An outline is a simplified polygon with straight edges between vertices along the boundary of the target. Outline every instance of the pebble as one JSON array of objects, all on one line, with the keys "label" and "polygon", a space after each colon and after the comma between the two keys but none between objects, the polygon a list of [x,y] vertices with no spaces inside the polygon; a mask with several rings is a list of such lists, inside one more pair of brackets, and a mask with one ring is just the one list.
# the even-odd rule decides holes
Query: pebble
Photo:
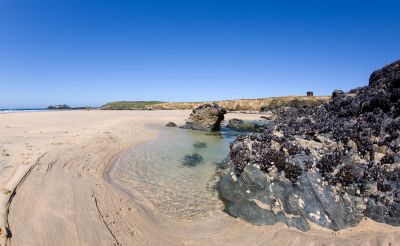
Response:
[{"label": "pebble", "polygon": [[235,181],[237,181],[237,176],[236,175],[232,175],[232,179]]},{"label": "pebble", "polygon": [[246,190],[246,193],[249,194],[250,194],[250,190]]}]

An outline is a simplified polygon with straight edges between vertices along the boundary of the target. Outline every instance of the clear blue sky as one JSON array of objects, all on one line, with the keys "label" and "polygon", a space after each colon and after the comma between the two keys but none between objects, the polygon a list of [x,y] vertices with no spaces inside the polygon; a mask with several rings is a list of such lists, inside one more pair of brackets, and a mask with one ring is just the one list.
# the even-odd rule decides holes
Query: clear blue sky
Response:
[{"label": "clear blue sky", "polygon": [[304,95],[307,90],[312,90],[319,95],[327,95],[337,88],[346,90],[366,84],[370,73],[375,69],[400,58],[400,1],[341,1],[320,1],[184,0],[108,0],[104,1],[72,0],[0,0],[0,108],[15,107],[38,107],[62,103],[73,105],[97,105],[116,100],[145,100],[190,101],[263,97],[285,95]]}]

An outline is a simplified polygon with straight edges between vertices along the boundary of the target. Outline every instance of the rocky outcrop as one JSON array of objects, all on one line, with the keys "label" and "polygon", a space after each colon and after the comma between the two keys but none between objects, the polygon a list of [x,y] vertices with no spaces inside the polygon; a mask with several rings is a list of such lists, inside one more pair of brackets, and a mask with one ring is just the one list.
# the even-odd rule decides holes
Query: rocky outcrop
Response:
[{"label": "rocky outcrop", "polygon": [[168,127],[177,127],[177,125],[173,122],[169,122],[165,125]]},{"label": "rocky outcrop", "polygon": [[260,136],[240,136],[231,144],[228,165],[217,186],[221,198],[225,203],[225,210],[233,216],[241,218],[255,224],[273,224],[277,222],[283,222],[304,231],[308,230],[311,222],[335,230],[357,225],[365,216],[377,221],[397,226],[400,224],[400,60],[371,74],[368,86],[352,90],[348,93],[341,91],[334,91],[330,101],[321,106],[290,111],[280,111],[275,129],[268,129]]},{"label": "rocky outcrop", "polygon": [[180,128],[199,130],[214,131],[220,130],[221,123],[224,119],[224,114],[226,114],[226,110],[223,108],[216,104],[204,104],[194,109],[190,115],[189,119],[186,120],[186,124]]},{"label": "rocky outcrop", "polygon": [[58,110],[67,109],[71,109],[71,107],[65,104],[61,104],[63,105],[52,105],[48,106],[48,109],[53,110]]},{"label": "rocky outcrop", "polygon": [[244,132],[262,132],[268,127],[269,127],[274,124],[273,123],[272,121],[264,121],[266,120],[258,121],[246,121],[234,118],[235,119],[230,119],[226,127],[237,131]]}]

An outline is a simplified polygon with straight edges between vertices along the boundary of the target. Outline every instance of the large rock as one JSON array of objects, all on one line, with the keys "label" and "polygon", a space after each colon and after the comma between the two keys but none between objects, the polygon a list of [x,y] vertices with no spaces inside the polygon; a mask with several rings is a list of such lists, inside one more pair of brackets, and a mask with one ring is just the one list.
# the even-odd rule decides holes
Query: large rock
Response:
[{"label": "large rock", "polygon": [[[307,221],[313,222],[325,227],[336,230],[355,225],[362,220],[366,202],[359,196],[351,195],[351,191],[339,192],[333,192],[331,185],[325,185],[325,179],[321,173],[312,169],[305,171],[306,165],[313,160],[304,153],[288,156],[287,163],[283,154],[274,152],[266,146],[262,139],[249,137],[238,138],[231,146],[231,163],[234,164],[221,178],[217,186],[220,196],[225,202],[225,211],[235,217],[239,217],[258,225],[268,225],[282,222],[306,232],[311,227]],[[262,150],[270,151],[267,160],[262,160]]]},{"label": "large rock", "polygon": [[225,212],[258,225],[282,222],[304,231],[309,229],[308,221],[335,230],[357,225],[366,216],[376,221],[400,227],[400,75],[400,60],[373,73],[368,86],[353,90],[349,93],[335,90],[330,101],[321,106],[293,111],[280,111],[275,129],[267,129],[262,136],[240,136],[231,144],[227,167],[224,171],[217,187],[221,198],[225,202]]},{"label": "large rock", "polygon": [[380,87],[384,86],[393,87],[399,88],[400,86],[400,60],[399,60],[372,73],[370,77],[369,86],[374,87]]},{"label": "large rock", "polygon": [[224,119],[224,114],[226,114],[226,110],[218,105],[216,104],[204,104],[194,109],[190,116],[186,121],[186,123],[183,127],[182,125],[181,128],[198,130],[215,131],[220,130],[221,123]]}]

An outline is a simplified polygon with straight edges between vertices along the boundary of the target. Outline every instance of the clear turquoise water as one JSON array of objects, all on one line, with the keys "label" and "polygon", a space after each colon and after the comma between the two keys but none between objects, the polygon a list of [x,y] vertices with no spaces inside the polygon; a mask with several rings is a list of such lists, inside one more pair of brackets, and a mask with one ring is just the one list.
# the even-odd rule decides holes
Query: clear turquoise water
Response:
[{"label": "clear turquoise water", "polygon": [[224,129],[219,136],[212,133],[174,128],[167,128],[162,130],[156,139],[132,149],[122,155],[112,172],[112,178],[125,188],[139,191],[147,197],[153,204],[157,208],[168,216],[174,218],[184,219],[205,218],[209,219],[221,212],[222,203],[213,187],[217,179],[216,172],[217,164],[225,159],[229,151],[229,144],[238,133]]}]

